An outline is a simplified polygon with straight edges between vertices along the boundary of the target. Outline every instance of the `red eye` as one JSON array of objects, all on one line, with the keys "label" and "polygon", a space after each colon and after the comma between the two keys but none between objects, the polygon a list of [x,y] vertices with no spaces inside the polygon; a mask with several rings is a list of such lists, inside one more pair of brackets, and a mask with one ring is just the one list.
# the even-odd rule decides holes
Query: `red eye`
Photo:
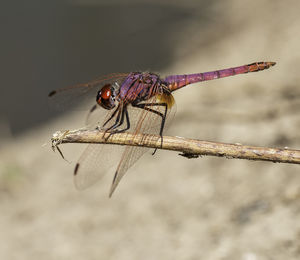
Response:
[{"label": "red eye", "polygon": [[105,85],[101,90],[101,98],[106,100],[110,98],[111,96],[111,88],[110,90],[111,85]]},{"label": "red eye", "polygon": [[102,87],[102,88],[98,93],[97,95],[96,102],[101,106],[106,109],[112,109],[114,106],[115,108],[115,102],[113,98],[113,89],[111,85],[109,84],[107,84]]}]

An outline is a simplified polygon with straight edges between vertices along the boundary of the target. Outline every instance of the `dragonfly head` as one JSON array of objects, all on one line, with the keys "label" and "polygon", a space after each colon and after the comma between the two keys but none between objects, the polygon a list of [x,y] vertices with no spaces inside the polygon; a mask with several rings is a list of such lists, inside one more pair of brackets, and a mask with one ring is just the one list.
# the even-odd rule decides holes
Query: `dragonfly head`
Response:
[{"label": "dragonfly head", "polygon": [[98,92],[96,99],[97,104],[104,108],[108,110],[110,110],[114,108],[116,104],[115,103],[115,91],[114,87],[110,84],[105,84]]}]

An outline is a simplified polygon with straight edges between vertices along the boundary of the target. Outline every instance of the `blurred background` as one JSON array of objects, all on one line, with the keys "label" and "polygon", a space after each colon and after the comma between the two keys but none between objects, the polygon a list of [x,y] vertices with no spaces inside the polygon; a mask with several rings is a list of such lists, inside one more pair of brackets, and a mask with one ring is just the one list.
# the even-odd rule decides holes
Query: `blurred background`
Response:
[{"label": "blurred background", "polygon": [[188,0],[184,1],[148,0],[141,1],[99,0],[41,1],[31,0],[27,1],[8,1],[1,6],[1,36],[0,156],[0,259],[202,259],[300,259],[300,166],[207,157],[191,160],[178,156],[176,152],[159,151],[153,156],[146,154],[127,172],[111,200],[108,195],[113,173],[107,175],[91,188],[80,192],[75,189],[72,179],[73,168],[84,146],[77,144],[61,145],[69,164],[51,150],[50,139],[54,131],[84,126],[86,111],[54,111],[47,105],[47,95],[50,90],[88,81],[108,73],[147,70],[163,75],[202,72],[247,64],[257,61],[276,61],[277,65],[266,71],[192,85],[175,93],[178,113],[168,134],[205,140],[263,146],[300,148],[300,88],[299,84],[300,52],[300,2],[296,0],[225,0]]}]

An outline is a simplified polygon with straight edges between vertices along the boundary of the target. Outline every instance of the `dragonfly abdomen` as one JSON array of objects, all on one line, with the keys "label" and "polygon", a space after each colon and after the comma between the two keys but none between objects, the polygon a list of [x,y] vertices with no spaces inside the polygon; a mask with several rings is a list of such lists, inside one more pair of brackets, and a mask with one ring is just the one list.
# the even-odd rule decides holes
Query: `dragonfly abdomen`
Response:
[{"label": "dragonfly abdomen", "polygon": [[192,74],[184,75],[172,75],[165,78],[165,80],[164,80],[169,87],[170,91],[174,91],[187,85],[199,82],[205,81],[222,78],[250,72],[254,72],[263,70],[275,65],[277,63],[273,62],[256,62],[250,64],[236,67],[219,70],[208,72]]}]

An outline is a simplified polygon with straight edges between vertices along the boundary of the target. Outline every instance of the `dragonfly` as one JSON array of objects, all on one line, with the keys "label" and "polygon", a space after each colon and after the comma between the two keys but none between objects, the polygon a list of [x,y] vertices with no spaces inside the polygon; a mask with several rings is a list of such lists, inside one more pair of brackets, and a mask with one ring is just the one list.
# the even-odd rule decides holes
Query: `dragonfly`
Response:
[{"label": "dragonfly", "polygon": [[[50,100],[54,100],[55,103],[75,103],[81,100],[85,97],[89,100],[94,100],[94,104],[89,111],[86,122],[87,127],[100,130],[109,134],[108,138],[115,133],[129,132],[134,136],[141,133],[154,138],[160,138],[162,145],[164,131],[170,124],[176,112],[176,107],[172,92],[194,83],[222,78],[246,73],[261,71],[267,69],[276,64],[275,62],[255,62],[247,65],[200,73],[179,75],[170,75],[164,78],[155,73],[147,72],[113,73],[89,82],[51,91],[48,96]],[[115,167],[115,172],[109,193],[110,198],[127,170],[149,149],[144,147],[130,146],[120,146],[105,144],[89,144],[80,157],[74,169],[74,180],[75,186],[79,189],[83,189],[89,187],[102,177],[105,173]]]}]

